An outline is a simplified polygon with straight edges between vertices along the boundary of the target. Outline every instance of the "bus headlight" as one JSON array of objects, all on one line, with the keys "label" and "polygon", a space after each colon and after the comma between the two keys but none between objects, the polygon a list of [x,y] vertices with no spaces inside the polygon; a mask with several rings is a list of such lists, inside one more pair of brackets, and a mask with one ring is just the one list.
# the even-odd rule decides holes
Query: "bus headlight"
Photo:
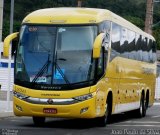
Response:
[{"label": "bus headlight", "polygon": [[89,94],[85,95],[79,96],[72,98],[79,101],[82,101],[87,100],[92,98],[94,96],[92,94]]},{"label": "bus headlight", "polygon": [[14,90],[13,95],[18,98],[24,100],[22,99],[26,99],[30,97],[23,94],[19,93],[15,91]]}]

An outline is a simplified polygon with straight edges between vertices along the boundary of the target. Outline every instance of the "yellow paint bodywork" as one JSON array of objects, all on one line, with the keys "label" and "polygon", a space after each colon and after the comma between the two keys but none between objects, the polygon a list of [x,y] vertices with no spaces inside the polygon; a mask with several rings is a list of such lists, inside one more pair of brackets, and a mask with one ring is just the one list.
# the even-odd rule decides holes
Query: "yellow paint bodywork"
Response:
[{"label": "yellow paint bodywork", "polygon": [[[155,90],[156,76],[156,63],[150,63],[142,62],[134,60],[124,58],[120,57],[116,57],[109,63],[106,71],[107,71],[105,76],[107,77],[107,88],[111,88],[113,93],[113,106],[117,105],[115,104],[122,104],[134,102],[139,102],[140,100],[142,91],[144,90],[146,97],[147,89],[149,92],[149,106],[153,105],[154,101]],[[145,72],[144,68],[146,68],[152,72],[149,73]],[[113,108],[112,112],[114,112],[114,107]]]},{"label": "yellow paint bodywork", "polygon": [[[43,98],[51,99],[49,98],[56,99],[65,99],[72,98],[77,96],[84,95],[90,93],[94,94],[93,95],[93,98],[86,100],[82,102],[77,103],[68,105],[49,105],[35,104],[29,103],[25,101],[21,100],[14,96],[13,100],[14,102],[14,114],[17,116],[37,116],[56,117],[76,118],[92,118],[97,117],[97,110],[96,112],[97,106],[100,106],[98,102],[96,100],[100,98],[104,100],[104,93],[100,93],[96,94],[97,89],[96,88],[95,86],[83,88],[75,90],[60,91],[56,91],[34,90],[30,89],[15,85],[14,87],[14,91],[22,94],[28,96],[44,99]],[[56,108],[58,113],[56,114],[47,114],[43,113],[43,109],[46,108]],[[103,114],[104,108],[100,107],[101,109],[99,113],[98,111],[98,116],[103,116]],[[85,108],[88,107],[88,111],[81,114],[80,112],[82,108]],[[23,111],[18,110],[16,106],[20,106],[21,107]]]},{"label": "yellow paint bodywork", "polygon": [[93,46],[93,58],[99,58],[100,56],[100,55],[102,44],[103,39],[105,35],[105,33],[100,33],[96,38],[94,43]]},{"label": "yellow paint bodywork", "polygon": [[80,8],[49,8],[47,9],[43,9],[35,11],[30,14],[24,18],[23,23],[27,23],[50,24],[85,24],[98,23],[102,21],[107,17],[110,12],[104,12],[104,10],[100,9],[94,9],[84,8],[86,9]]},{"label": "yellow paint bodywork", "polygon": [[15,32],[17,33],[13,33],[6,37],[4,41],[3,51],[3,55],[4,57],[8,57],[9,55],[9,50],[10,44],[12,40],[18,37],[19,32]]},{"label": "yellow paint bodywork", "polygon": [[[71,118],[92,118],[96,117],[95,110],[95,97],[91,99],[87,100],[83,102],[69,105],[44,105],[34,104],[28,103],[19,99],[15,97],[14,98],[14,114],[17,116],[36,116],[53,117]],[[56,108],[57,110],[57,114],[49,114],[43,113],[43,109],[46,108]],[[81,109],[88,107],[88,111],[81,114],[80,113]],[[16,107],[16,105],[21,106],[23,111],[24,112],[19,111]]]}]

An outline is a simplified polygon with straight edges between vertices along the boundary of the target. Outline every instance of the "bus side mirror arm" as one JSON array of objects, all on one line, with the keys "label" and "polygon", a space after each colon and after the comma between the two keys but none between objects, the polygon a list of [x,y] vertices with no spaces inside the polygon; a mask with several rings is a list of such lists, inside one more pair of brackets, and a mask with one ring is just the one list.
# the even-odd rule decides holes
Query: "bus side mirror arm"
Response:
[{"label": "bus side mirror arm", "polygon": [[17,33],[13,33],[7,36],[4,40],[3,53],[4,58],[5,57],[9,57],[9,50],[10,44],[12,40],[18,37],[19,32],[15,32]]},{"label": "bus side mirror arm", "polygon": [[105,33],[100,33],[96,38],[93,45],[93,58],[99,58],[100,57],[100,53],[102,45],[103,39],[104,39]]}]

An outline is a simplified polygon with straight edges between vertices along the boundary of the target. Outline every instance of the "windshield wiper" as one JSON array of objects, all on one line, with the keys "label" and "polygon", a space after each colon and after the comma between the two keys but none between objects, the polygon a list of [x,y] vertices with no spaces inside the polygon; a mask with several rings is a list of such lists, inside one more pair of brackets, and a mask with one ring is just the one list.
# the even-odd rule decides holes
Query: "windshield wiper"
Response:
[{"label": "windshield wiper", "polygon": [[70,82],[69,81],[65,75],[62,70],[59,66],[55,60],[55,64],[56,68],[63,78],[68,85],[71,86]]},{"label": "windshield wiper", "polygon": [[33,83],[37,81],[37,79],[43,75],[46,69],[48,69],[49,66],[51,62],[49,59],[50,58],[50,54],[48,54],[48,58],[46,62],[39,71],[36,75],[32,81]]}]

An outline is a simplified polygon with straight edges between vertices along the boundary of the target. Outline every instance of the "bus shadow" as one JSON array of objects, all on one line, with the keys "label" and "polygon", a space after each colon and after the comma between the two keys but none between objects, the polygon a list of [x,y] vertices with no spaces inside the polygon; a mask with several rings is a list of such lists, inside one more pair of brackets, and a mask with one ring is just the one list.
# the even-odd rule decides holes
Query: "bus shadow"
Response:
[{"label": "bus shadow", "polygon": [[134,112],[126,112],[124,113],[112,115],[110,124],[119,123],[124,122],[129,120],[138,119],[140,119],[138,117],[134,115]]},{"label": "bus shadow", "polygon": [[[47,118],[45,123],[42,127],[41,125],[41,128],[45,127],[43,128],[57,128],[74,129],[86,129],[90,128],[99,127],[97,122],[96,119],[63,119],[59,118],[61,119],[53,118]],[[112,115],[110,123],[106,126],[111,125],[117,123],[117,124],[121,122],[127,121],[129,120],[138,119],[133,113],[129,112],[128,113],[124,113],[113,115]],[[38,126],[34,126],[34,124],[30,125],[22,125],[25,126],[32,127],[36,127]]]},{"label": "bus shadow", "polygon": [[59,119],[55,118],[47,118],[45,124],[41,126],[37,126],[30,122],[32,122],[31,120],[28,124],[24,124],[20,126],[22,127],[37,128],[45,128],[43,129],[50,128],[57,128],[72,129],[86,129],[96,127],[96,125],[95,120],[91,119],[69,119],[57,118]]}]

